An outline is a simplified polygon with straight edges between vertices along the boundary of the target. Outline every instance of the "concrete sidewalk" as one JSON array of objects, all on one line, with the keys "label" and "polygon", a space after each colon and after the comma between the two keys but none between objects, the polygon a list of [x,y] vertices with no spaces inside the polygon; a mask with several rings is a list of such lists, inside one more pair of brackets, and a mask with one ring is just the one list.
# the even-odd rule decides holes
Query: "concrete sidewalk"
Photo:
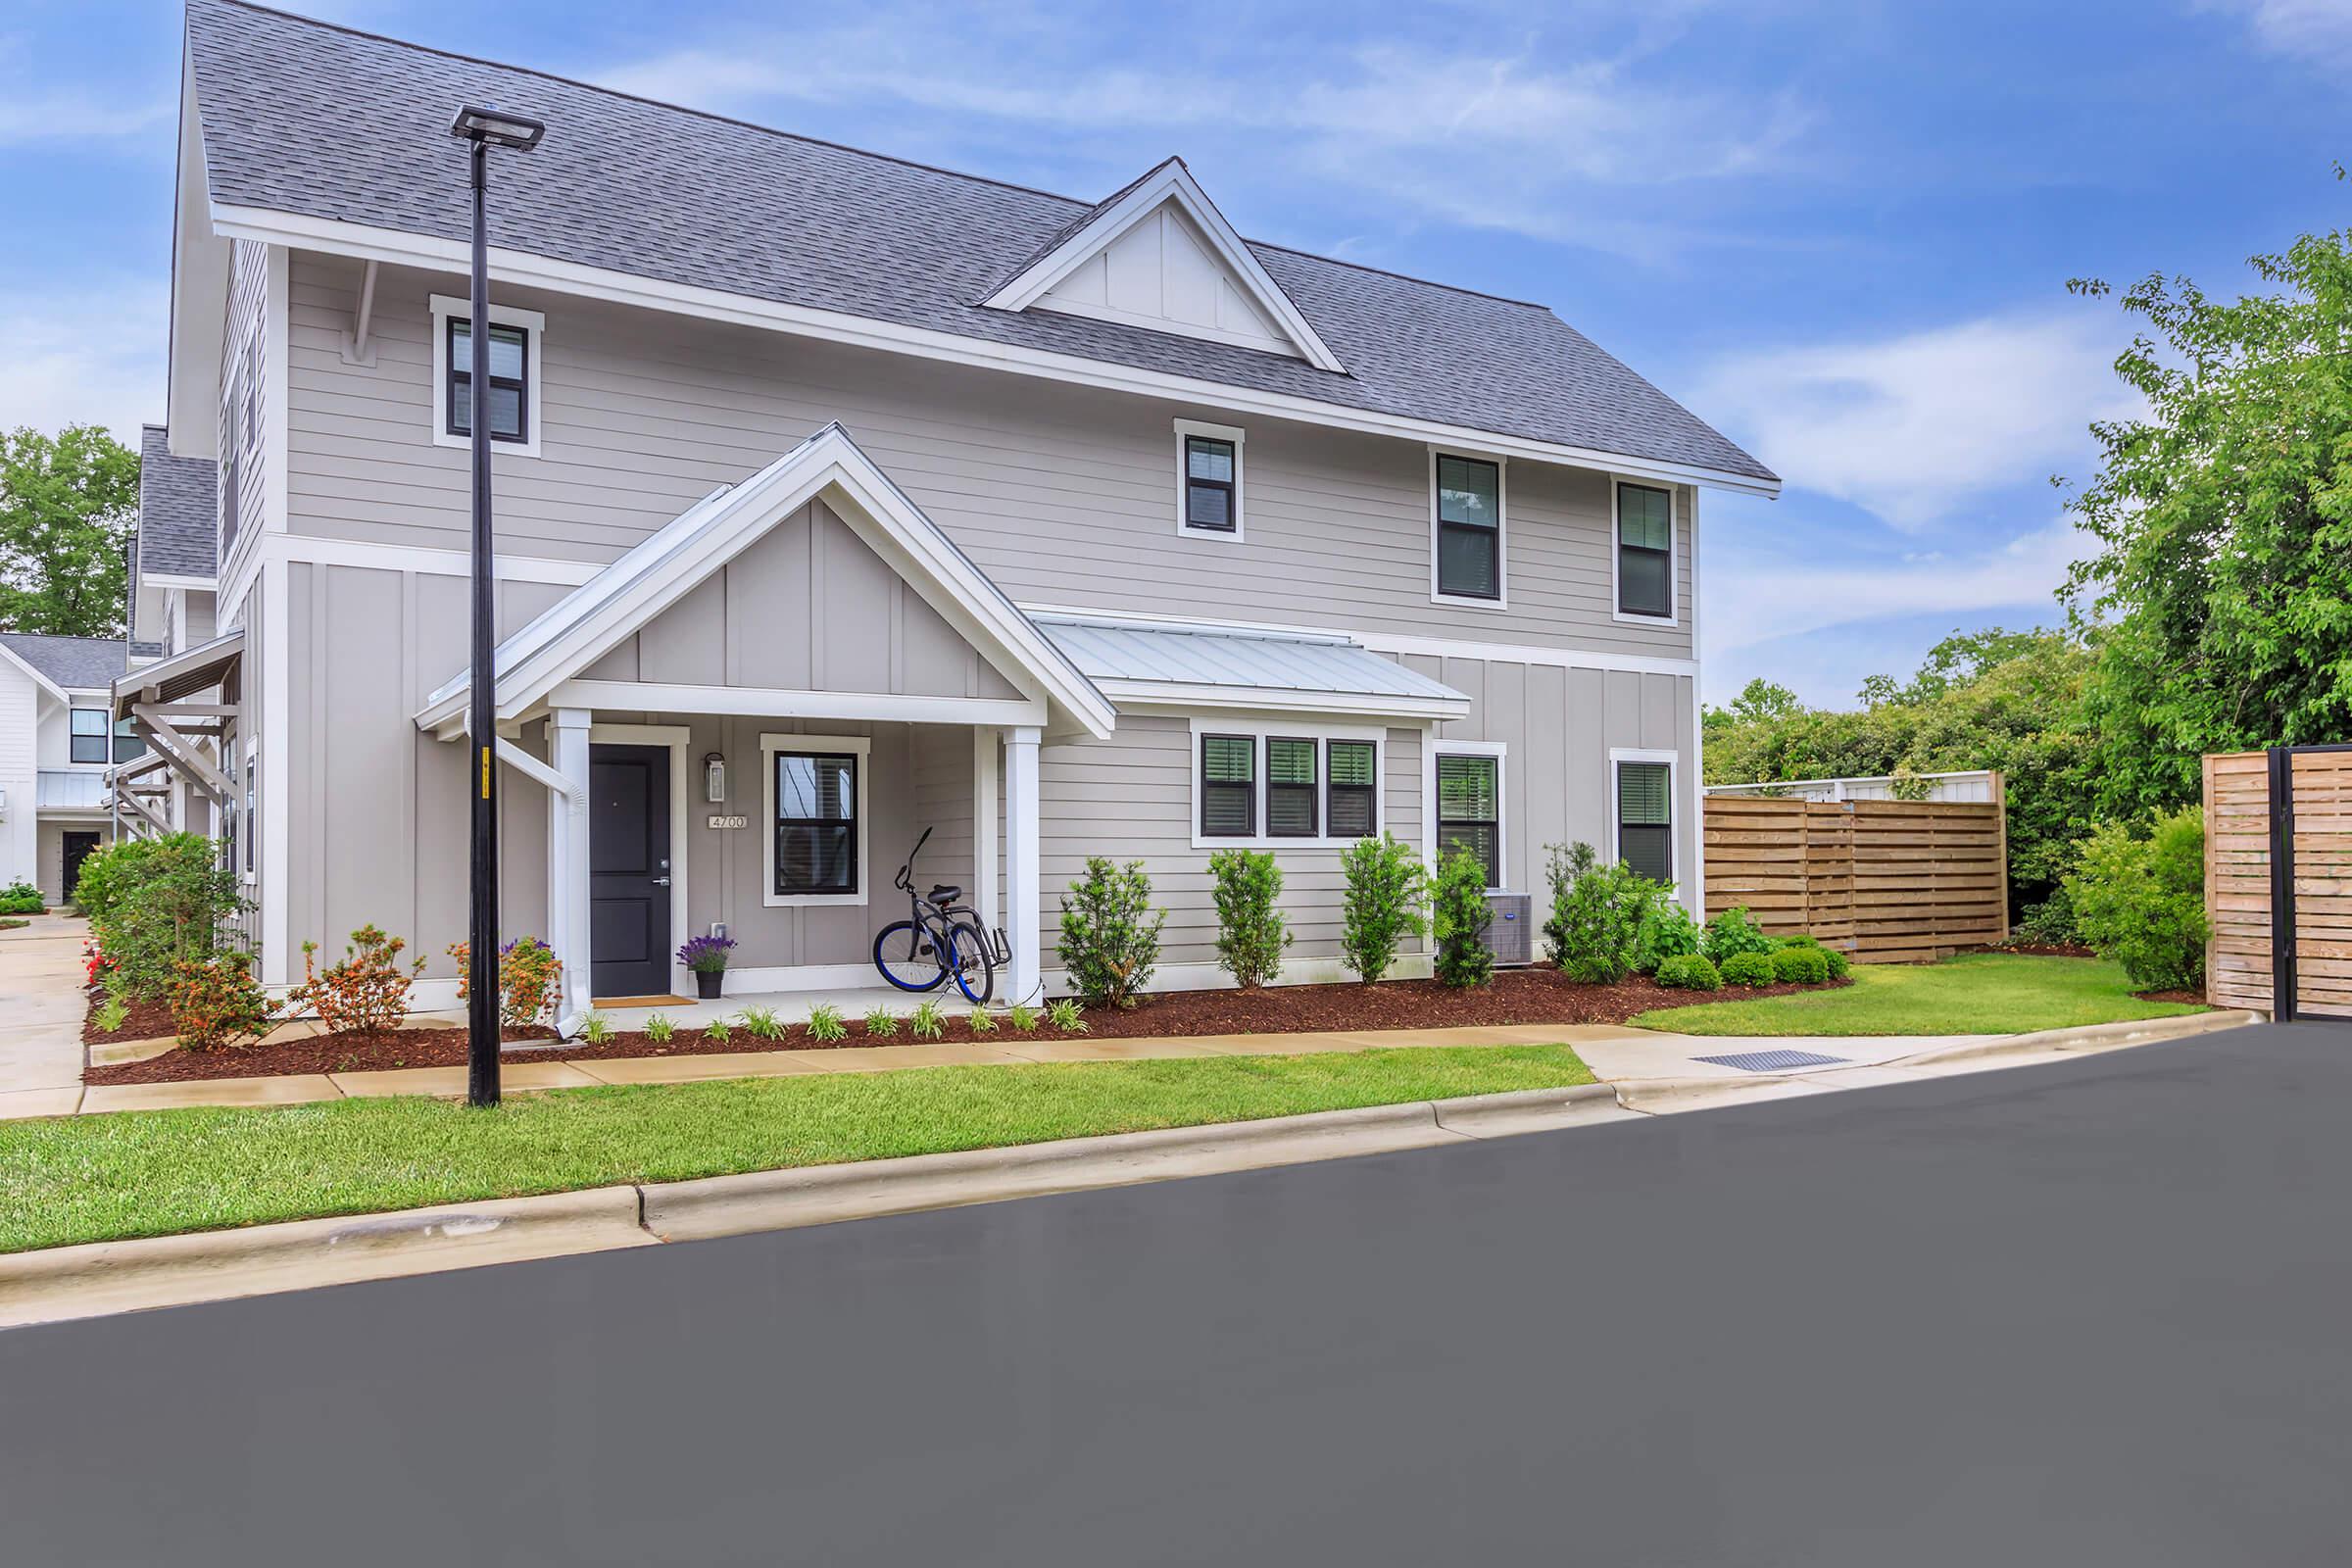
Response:
[{"label": "concrete sidewalk", "polygon": [[27,926],[0,932],[0,1119],[72,1113],[81,1098],[82,1049],[80,1031],[86,1008],[81,983],[86,920],[52,913],[29,917]]}]

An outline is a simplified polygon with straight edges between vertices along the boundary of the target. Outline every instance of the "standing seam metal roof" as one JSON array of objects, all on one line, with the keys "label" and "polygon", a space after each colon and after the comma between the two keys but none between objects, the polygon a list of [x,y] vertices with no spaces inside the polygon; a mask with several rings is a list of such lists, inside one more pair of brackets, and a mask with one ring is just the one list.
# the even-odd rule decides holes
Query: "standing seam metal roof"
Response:
[{"label": "standing seam metal roof", "polygon": [[490,238],[496,246],[638,276],[1391,415],[1769,481],[1771,471],[1545,309],[1250,241],[1255,256],[1348,369],[1337,375],[1289,357],[1050,311],[1004,312],[977,304],[1100,205],[947,172],[263,9],[240,0],[188,0],[188,41],[212,200],[460,241],[470,232],[464,146],[446,133],[453,104],[483,101],[548,121],[549,136],[531,156],[502,161]]},{"label": "standing seam metal roof", "polygon": [[1179,626],[1151,626],[1035,613],[1030,617],[1092,680],[1127,680],[1467,703],[1465,695],[1343,637]]}]

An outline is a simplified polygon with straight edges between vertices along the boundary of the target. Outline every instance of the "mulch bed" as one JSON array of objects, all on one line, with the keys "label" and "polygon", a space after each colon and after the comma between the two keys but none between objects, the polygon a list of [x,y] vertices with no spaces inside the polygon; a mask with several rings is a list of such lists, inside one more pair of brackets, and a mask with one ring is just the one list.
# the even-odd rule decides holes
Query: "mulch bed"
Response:
[{"label": "mulch bed", "polygon": [[2134,992],[2135,999],[2156,1003],[2192,1004],[2201,1006],[2210,1006],[2209,999],[2202,991],[2180,989]]},{"label": "mulch bed", "polygon": [[122,1026],[112,1031],[100,1031],[95,1024],[97,1011],[106,999],[103,989],[92,987],[88,992],[90,1008],[81,1031],[84,1045],[96,1045],[160,1038],[173,1035],[175,1031],[169,1005],[159,1001],[129,1003]]},{"label": "mulch bed", "polygon": [[1974,951],[2015,955],[2089,958],[2097,956],[2093,951],[2082,945],[2013,942],[1994,945]]},{"label": "mulch bed", "polygon": [[[1127,1010],[1089,1009],[1087,1039],[1116,1039],[1529,1024],[1618,1024],[1652,1008],[1733,998],[1742,1000],[1842,986],[1732,988],[1714,995],[1663,988],[1642,975],[1611,986],[1574,984],[1542,967],[1497,972],[1491,986],[1459,993],[1431,980],[1284,987],[1257,991],[1197,991],[1151,995]],[[458,1065],[467,1061],[465,1029],[406,1029],[378,1036],[344,1034],[211,1053],[174,1051],[149,1060],[90,1068],[84,1082],[101,1085]],[[795,1025],[782,1040],[760,1040],[737,1026],[724,1044],[711,1042],[698,1029],[681,1028],[667,1046],[657,1045],[638,1030],[618,1033],[601,1045],[571,1044],[503,1053],[508,1061],[568,1060],[832,1049]],[[894,1007],[902,1022],[895,1038],[869,1040],[861,1021],[852,1020],[841,1046],[1004,1042],[1015,1039],[1000,1006],[996,1033],[975,1036],[960,1006],[949,1009],[945,1035],[938,1041],[914,1041],[904,1022],[916,998]],[[545,1031],[509,1031],[509,1042],[546,1039]],[[1065,1038],[1043,1023],[1032,1039]]]}]

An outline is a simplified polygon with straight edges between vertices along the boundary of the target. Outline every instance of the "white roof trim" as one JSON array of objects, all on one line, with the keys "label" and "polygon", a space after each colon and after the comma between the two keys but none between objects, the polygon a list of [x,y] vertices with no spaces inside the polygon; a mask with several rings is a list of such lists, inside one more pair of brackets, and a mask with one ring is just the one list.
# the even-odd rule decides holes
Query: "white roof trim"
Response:
[{"label": "white roof trim", "polygon": [[989,308],[1017,312],[1027,308],[1162,205],[1172,203],[1196,224],[1220,258],[1309,364],[1328,372],[1346,374],[1344,367],[1216,207],[1210,202],[1180,158],[1170,158],[1107,208],[1100,212],[983,302]]},{"label": "white roof trim", "polygon": [[[713,492],[615,561],[504,642],[497,652],[499,718],[505,723],[521,719],[624,638],[676,603],[802,505],[821,498],[962,633],[1001,657],[1008,669],[1099,739],[1110,735],[1117,717],[1111,704],[990,579],[873,464],[838,423],[830,423],[739,485]],[[420,729],[456,734],[466,721],[470,684],[469,669],[435,691],[415,718]]]},{"label": "white roof trim", "polygon": [[0,643],[0,657],[5,657],[8,662],[20,668],[41,688],[46,690],[60,701],[72,706],[69,692],[30,662],[7,647],[6,643]]},{"label": "white roof trim", "polygon": [[[927,359],[1152,398],[1187,402],[1232,415],[1260,415],[1353,431],[1459,446],[1465,443],[1517,458],[1776,498],[1782,483],[1717,469],[1519,437],[1055,352],[658,279],[492,246],[488,261],[494,281]],[[213,225],[219,235],[461,274],[470,266],[466,242],[266,209],[215,204]]]}]

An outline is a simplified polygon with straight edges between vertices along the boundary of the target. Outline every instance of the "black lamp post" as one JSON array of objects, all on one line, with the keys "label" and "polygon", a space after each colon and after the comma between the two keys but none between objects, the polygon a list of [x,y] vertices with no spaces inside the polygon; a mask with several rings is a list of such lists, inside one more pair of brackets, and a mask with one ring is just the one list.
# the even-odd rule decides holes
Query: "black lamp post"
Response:
[{"label": "black lamp post", "polygon": [[470,315],[467,328],[470,398],[472,600],[470,723],[472,788],[469,878],[468,973],[468,1102],[475,1105],[495,1104],[500,1097],[499,903],[495,748],[496,714],[491,441],[488,396],[489,318],[485,206],[487,152],[492,147],[528,152],[545,133],[543,122],[468,105],[457,112],[450,134],[469,142],[472,216]]}]

